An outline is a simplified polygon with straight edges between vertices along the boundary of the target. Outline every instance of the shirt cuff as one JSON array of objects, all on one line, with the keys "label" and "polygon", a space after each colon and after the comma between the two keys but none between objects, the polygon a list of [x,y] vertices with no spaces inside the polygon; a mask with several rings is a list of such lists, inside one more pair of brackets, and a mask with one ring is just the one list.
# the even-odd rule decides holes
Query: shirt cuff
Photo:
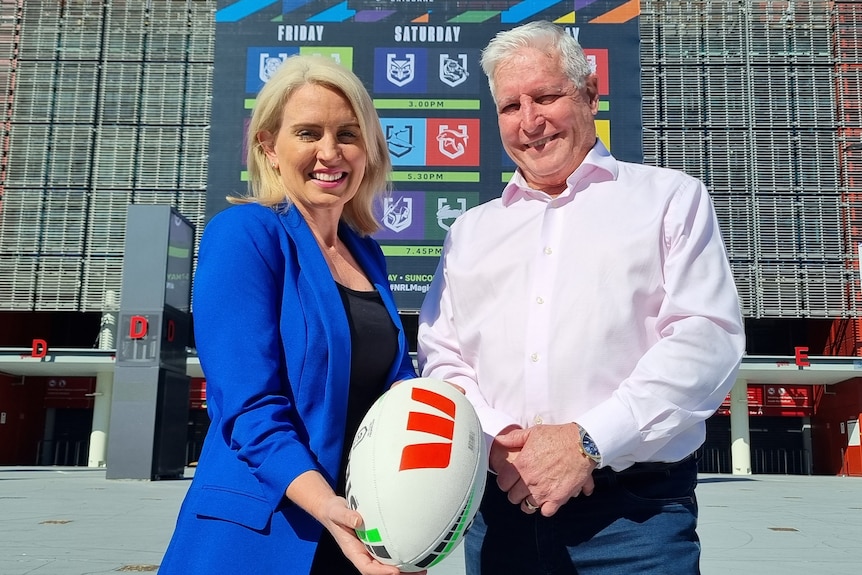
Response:
[{"label": "shirt cuff", "polygon": [[623,455],[634,452],[640,444],[640,433],[627,406],[625,406],[613,397],[578,417],[576,423],[586,429],[601,453],[602,459],[600,467],[613,467],[613,461]]}]

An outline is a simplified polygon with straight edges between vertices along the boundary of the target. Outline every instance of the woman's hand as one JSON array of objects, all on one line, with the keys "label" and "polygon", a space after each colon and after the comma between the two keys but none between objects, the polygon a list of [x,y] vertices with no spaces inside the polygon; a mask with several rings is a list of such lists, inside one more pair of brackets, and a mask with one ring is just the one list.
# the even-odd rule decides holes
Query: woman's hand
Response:
[{"label": "woman's hand", "polygon": [[371,556],[356,535],[355,529],[362,525],[362,518],[359,513],[349,508],[346,499],[337,495],[319,472],[311,470],[299,475],[286,489],[285,495],[311,515],[329,531],[344,555],[364,575],[399,575],[399,571],[396,567],[382,564]]},{"label": "woman's hand", "polygon": [[[362,519],[359,513],[348,508],[346,499],[334,495],[322,505],[323,525],[330,532],[347,559],[364,575],[397,575],[401,572],[396,567],[381,563],[370,555],[365,547],[357,537],[355,530],[362,525]],[[419,575],[426,573],[426,571],[422,571]]]}]

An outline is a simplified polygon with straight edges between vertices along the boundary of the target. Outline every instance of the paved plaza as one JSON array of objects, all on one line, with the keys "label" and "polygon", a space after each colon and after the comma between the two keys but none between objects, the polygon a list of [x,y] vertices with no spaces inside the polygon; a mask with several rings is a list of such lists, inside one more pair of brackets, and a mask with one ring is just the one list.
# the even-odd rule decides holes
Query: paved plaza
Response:
[{"label": "paved plaza", "polygon": [[[128,572],[155,572],[171,534],[176,515],[194,470],[187,469],[187,479],[167,481],[106,480],[104,469],[60,467],[0,467],[0,575],[92,575]],[[723,475],[701,475],[698,493],[701,513],[699,530],[703,543],[702,574],[707,575],[859,575],[862,571],[862,478],[844,477],[759,475],[747,477]],[[430,575],[464,575],[462,555],[457,554],[430,571]]]}]

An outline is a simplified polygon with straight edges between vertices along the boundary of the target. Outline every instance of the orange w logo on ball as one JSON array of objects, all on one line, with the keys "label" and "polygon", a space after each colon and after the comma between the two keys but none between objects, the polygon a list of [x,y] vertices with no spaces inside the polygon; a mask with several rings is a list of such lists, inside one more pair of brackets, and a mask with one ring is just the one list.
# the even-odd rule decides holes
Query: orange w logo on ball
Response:
[{"label": "orange w logo on ball", "polygon": [[450,463],[456,406],[452,400],[438,393],[417,387],[412,390],[411,398],[415,401],[429,406],[439,411],[447,417],[439,415],[412,411],[408,412],[407,430],[426,432],[448,440],[447,442],[440,442],[413,444],[405,446],[402,453],[399,471],[414,469],[447,468]]}]

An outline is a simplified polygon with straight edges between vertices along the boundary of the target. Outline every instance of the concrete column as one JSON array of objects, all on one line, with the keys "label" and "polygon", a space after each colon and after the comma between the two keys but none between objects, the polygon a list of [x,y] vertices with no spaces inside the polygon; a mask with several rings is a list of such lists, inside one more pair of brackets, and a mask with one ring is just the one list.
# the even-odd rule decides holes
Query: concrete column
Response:
[{"label": "concrete column", "polygon": [[733,475],[751,475],[751,458],[748,405],[747,381],[743,379],[737,379],[730,393],[731,405],[730,421],[731,427],[731,466]]},{"label": "concrete column", "polygon": [[803,471],[808,475],[813,475],[813,452],[812,429],[811,417],[807,416],[802,418],[803,456]]},{"label": "concrete column", "polygon": [[56,465],[55,456],[55,431],[56,409],[52,407],[46,409],[45,418],[45,423],[43,436],[42,447],[38,463],[40,465]]},{"label": "concrete column", "polygon": [[88,467],[105,467],[107,459],[108,432],[110,421],[114,375],[113,372],[99,372],[96,379],[96,389],[94,399],[93,418],[89,446]]}]

